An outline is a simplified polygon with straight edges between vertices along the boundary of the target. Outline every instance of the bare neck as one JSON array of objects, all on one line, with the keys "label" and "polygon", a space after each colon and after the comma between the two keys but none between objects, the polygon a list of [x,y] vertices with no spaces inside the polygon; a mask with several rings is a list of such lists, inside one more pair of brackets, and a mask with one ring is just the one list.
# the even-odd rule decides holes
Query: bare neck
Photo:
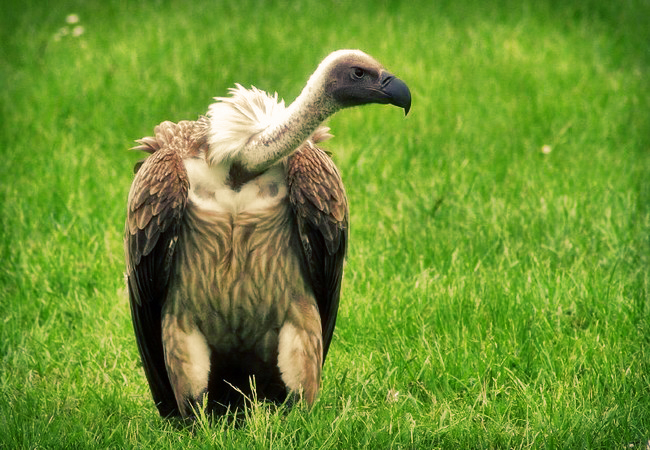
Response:
[{"label": "bare neck", "polygon": [[265,129],[251,138],[241,152],[242,159],[247,169],[256,172],[264,170],[280,161],[284,157],[288,156],[312,135],[319,125],[338,109],[324,92],[323,72],[317,71],[310,79],[307,85],[296,99],[285,111],[283,115],[273,122]]}]

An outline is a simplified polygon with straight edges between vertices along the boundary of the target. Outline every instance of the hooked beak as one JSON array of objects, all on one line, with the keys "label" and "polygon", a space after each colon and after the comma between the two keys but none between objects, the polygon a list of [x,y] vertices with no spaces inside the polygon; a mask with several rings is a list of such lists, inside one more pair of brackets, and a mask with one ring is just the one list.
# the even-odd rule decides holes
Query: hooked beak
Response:
[{"label": "hooked beak", "polygon": [[381,92],[385,94],[386,103],[392,104],[399,107],[403,107],[406,116],[411,108],[411,94],[409,88],[402,80],[387,72],[383,72],[380,79],[381,87]]}]

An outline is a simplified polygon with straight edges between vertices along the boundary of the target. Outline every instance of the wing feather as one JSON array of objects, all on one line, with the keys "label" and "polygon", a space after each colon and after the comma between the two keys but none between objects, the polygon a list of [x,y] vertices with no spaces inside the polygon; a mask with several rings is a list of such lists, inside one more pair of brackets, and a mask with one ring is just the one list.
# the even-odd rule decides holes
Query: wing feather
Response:
[{"label": "wing feather", "polygon": [[136,167],[136,174],[129,194],[124,242],[127,271],[127,280],[134,328],[139,351],[154,400],[162,416],[180,415],[166,369],[162,342],[161,313],[169,285],[170,275],[173,269],[173,254],[187,200],[189,181],[182,161],[183,157],[198,151],[200,144],[193,133],[194,122],[183,121],[177,124],[166,121],[155,128],[156,136],[141,139],[139,149],[152,154]]},{"label": "wing feather", "polygon": [[338,309],[344,261],[347,248],[348,224],[348,206],[344,188],[340,175],[333,162],[326,153],[308,141],[290,157],[288,164],[287,177],[289,188],[290,201],[297,221],[304,262],[317,302],[321,318],[323,337],[323,360],[324,362],[332,338]]}]

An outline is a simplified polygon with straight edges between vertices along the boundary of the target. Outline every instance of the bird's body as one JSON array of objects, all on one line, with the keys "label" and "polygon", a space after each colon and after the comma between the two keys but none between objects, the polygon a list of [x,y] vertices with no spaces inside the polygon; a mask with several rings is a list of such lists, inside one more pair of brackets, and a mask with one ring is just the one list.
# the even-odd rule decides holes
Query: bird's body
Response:
[{"label": "bird's body", "polygon": [[[177,123],[165,122],[156,127],[155,137],[141,139],[139,148],[152,154],[138,170],[129,195],[125,244],[128,283],[135,331],[150,387],[161,414],[191,416],[191,407],[206,395],[213,409],[238,406],[254,381],[257,397],[282,402],[289,393],[300,395],[311,405],[319,389],[321,369],[333,333],[347,242],[348,206],[340,176],[329,156],[315,145],[330,136],[319,124],[343,105],[327,92],[327,79],[345,58],[368,64],[375,61],[358,51],[336,52],[320,66],[299,98],[289,106],[257,89],[247,90],[239,86],[210,107],[207,118]],[[408,109],[410,95],[395,102]],[[376,65],[378,79],[382,68]]]}]

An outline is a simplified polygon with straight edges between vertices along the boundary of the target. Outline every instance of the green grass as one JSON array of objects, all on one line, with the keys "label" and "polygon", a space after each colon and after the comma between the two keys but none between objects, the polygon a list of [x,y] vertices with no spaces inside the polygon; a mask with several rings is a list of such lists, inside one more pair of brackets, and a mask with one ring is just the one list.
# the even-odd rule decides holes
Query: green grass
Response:
[{"label": "green grass", "polygon": [[[650,1],[598,1],[334,2],[154,2],[108,2],[4,2],[0,9],[0,211],[0,447],[15,448],[436,448],[644,448],[650,437],[650,32]],[[229,418],[200,421],[183,429],[156,416],[135,346],[123,281],[122,236],[125,202],[137,155],[126,150],[163,120],[192,119],[205,112],[210,101],[236,82],[276,92],[291,102],[321,58],[334,48],[363,48],[407,82],[413,91],[413,109],[405,120],[396,108],[374,106],[341,112],[329,122],[336,137],[327,143],[343,173],[351,204],[351,241],[338,326],[325,368],[322,393],[313,411],[275,409],[255,402],[243,427]],[[84,34],[54,39],[69,13],[78,13]]]}]

